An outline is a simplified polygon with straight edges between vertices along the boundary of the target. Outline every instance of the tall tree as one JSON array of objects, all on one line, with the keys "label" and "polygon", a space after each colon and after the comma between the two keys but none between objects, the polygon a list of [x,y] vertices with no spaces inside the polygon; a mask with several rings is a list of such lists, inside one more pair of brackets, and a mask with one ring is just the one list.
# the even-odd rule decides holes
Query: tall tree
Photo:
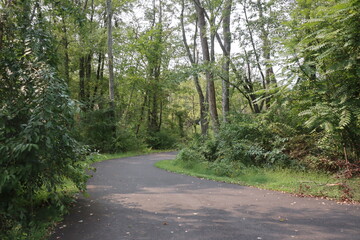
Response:
[{"label": "tall tree", "polygon": [[200,0],[193,0],[195,7],[197,15],[198,21],[198,26],[200,30],[200,40],[202,48],[203,62],[204,65],[207,84],[208,98],[209,106],[209,110],[214,130],[217,132],[219,128],[219,119],[217,110],[216,97],[214,79],[214,75],[211,69],[212,59],[213,61],[214,52],[212,51],[210,52],[208,37],[207,26],[205,16],[205,10],[201,4]]},{"label": "tall tree", "polygon": [[108,49],[108,60],[109,80],[109,102],[111,110],[112,111],[114,111],[115,107],[115,90],[114,75],[113,54],[113,46],[112,25],[112,19],[113,13],[112,6],[112,2],[111,0],[107,0],[106,2],[107,12],[107,29]]},{"label": "tall tree", "polygon": [[222,13],[223,25],[223,31],[224,47],[226,51],[223,51],[224,60],[223,67],[223,72],[224,74],[222,82],[222,106],[223,120],[224,122],[228,122],[228,116],[230,109],[229,88],[230,76],[229,78],[230,68],[231,43],[231,32],[230,28],[231,20],[232,0],[226,0],[224,3],[224,8]]},{"label": "tall tree", "polygon": [[[207,118],[208,114],[208,97],[204,95],[201,85],[200,86],[199,76],[197,72],[194,72],[192,75],[195,87],[198,94],[200,109],[200,119],[201,131],[202,135],[206,135],[208,130],[208,122]],[[184,0],[182,0],[182,9],[180,17],[180,21],[181,25],[183,42],[188,58],[193,68],[196,68],[197,64],[196,57],[196,49],[197,45],[196,44],[198,27],[197,26],[198,21],[196,19],[194,39],[193,50],[191,53],[190,47],[187,40],[184,22],[184,14],[185,4]]]}]

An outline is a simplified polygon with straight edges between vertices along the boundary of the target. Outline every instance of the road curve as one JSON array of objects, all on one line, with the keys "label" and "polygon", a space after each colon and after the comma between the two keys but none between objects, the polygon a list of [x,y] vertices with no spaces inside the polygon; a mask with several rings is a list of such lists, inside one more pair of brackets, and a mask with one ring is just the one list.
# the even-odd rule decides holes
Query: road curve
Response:
[{"label": "road curve", "polygon": [[88,189],[89,197],[80,197],[75,206],[64,220],[56,229],[50,240],[117,240],[128,239],[141,240],[145,239],[158,240],[195,240],[199,239],[214,240],[280,240],[284,239],[329,240],[360,240],[360,207],[356,205],[339,205],[334,202],[320,199],[306,198],[299,198],[286,194],[276,192],[205,180],[167,172],[153,167],[154,163],[159,160],[174,158],[175,153],[160,153],[149,155],[110,160],[95,164],[97,170],[88,183]]}]

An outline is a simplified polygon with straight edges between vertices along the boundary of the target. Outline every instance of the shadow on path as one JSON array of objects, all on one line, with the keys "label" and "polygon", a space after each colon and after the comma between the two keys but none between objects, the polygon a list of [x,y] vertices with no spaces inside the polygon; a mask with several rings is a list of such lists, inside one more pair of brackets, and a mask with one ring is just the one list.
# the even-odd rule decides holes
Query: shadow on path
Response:
[{"label": "shadow on path", "polygon": [[332,240],[339,239],[360,240],[360,211],[359,206],[349,205],[339,205],[330,201],[307,198],[297,198],[287,194],[204,180],[166,172],[151,166],[158,160],[174,158],[175,153],[168,153],[112,160],[96,164],[97,170],[93,178],[89,181],[88,186],[90,197],[86,198],[81,197],[71,212],[58,227],[50,239],[81,240],[98,239],[102,240],[131,239],[207,239],[211,240],[226,239],[327,239]]}]

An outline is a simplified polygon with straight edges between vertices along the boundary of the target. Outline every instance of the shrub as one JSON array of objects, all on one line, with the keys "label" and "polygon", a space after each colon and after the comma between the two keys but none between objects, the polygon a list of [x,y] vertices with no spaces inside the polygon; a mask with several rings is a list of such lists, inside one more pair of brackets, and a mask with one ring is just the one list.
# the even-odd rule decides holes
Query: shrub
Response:
[{"label": "shrub", "polygon": [[139,150],[143,150],[146,148],[146,144],[144,143],[142,139],[138,138],[133,132],[129,130],[125,127],[119,126],[117,132],[117,134],[115,142],[115,148],[116,152],[125,152]]},{"label": "shrub", "polygon": [[170,149],[175,148],[178,141],[179,141],[178,136],[174,133],[166,129],[162,129],[161,131],[157,132],[150,132],[146,138],[146,142],[148,145],[150,147],[154,149]]},{"label": "shrub", "polygon": [[233,162],[225,160],[218,160],[214,162],[209,164],[209,168],[214,171],[214,173],[218,176],[235,177],[237,176],[242,172],[240,171],[243,167],[243,165],[238,162]]},{"label": "shrub", "polygon": [[[50,205],[60,208],[64,208],[64,204],[57,189],[68,180],[72,181],[80,190],[84,190],[87,177],[85,173],[85,151],[79,143],[75,140],[71,131],[74,125],[74,103],[67,94],[66,86],[62,80],[58,78],[51,67],[44,63],[38,62],[34,63],[26,62],[22,74],[15,79],[10,76],[4,76],[9,82],[9,86],[19,85],[18,91],[7,98],[0,97],[2,109],[0,116],[0,189],[0,234],[10,235],[20,233],[28,239],[33,239],[29,230],[34,224],[35,213],[38,207],[35,201],[39,192],[46,189],[49,194],[47,200]],[[27,82],[22,82],[18,79],[27,79]],[[36,91],[33,90],[36,85]]]},{"label": "shrub", "polygon": [[196,164],[197,163],[202,162],[205,160],[202,154],[201,154],[197,151],[193,149],[187,148],[183,148],[178,154],[176,158],[176,161],[183,163],[185,168],[190,168]]},{"label": "shrub", "polygon": [[84,144],[88,145],[91,149],[100,151],[101,152],[111,153],[116,152],[116,148],[115,143],[116,143],[115,130],[116,129],[115,124],[111,116],[111,111],[108,109],[99,110],[84,112],[81,117],[77,124],[77,127],[80,135],[80,139]]},{"label": "shrub", "polygon": [[212,162],[214,162],[218,157],[218,148],[219,142],[215,139],[209,138],[208,140],[204,141],[202,145],[200,146],[199,151],[204,157],[207,161]]}]

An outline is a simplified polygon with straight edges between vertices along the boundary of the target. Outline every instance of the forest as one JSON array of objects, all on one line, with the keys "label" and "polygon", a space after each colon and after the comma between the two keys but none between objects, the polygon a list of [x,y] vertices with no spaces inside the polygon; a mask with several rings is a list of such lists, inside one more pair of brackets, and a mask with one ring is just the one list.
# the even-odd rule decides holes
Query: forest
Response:
[{"label": "forest", "polygon": [[86,191],[88,156],[97,153],[114,153],[152,149],[180,149],[177,160],[189,167],[198,162],[205,162],[220,175],[232,176],[236,170],[250,167],[265,168],[290,168],[299,171],[322,171],[345,180],[358,177],[360,169],[360,0],[105,0],[1,0],[0,13],[0,239],[41,239],[31,235],[46,210],[56,209],[65,212],[69,200],[64,200],[61,188],[70,182],[80,191]]}]

